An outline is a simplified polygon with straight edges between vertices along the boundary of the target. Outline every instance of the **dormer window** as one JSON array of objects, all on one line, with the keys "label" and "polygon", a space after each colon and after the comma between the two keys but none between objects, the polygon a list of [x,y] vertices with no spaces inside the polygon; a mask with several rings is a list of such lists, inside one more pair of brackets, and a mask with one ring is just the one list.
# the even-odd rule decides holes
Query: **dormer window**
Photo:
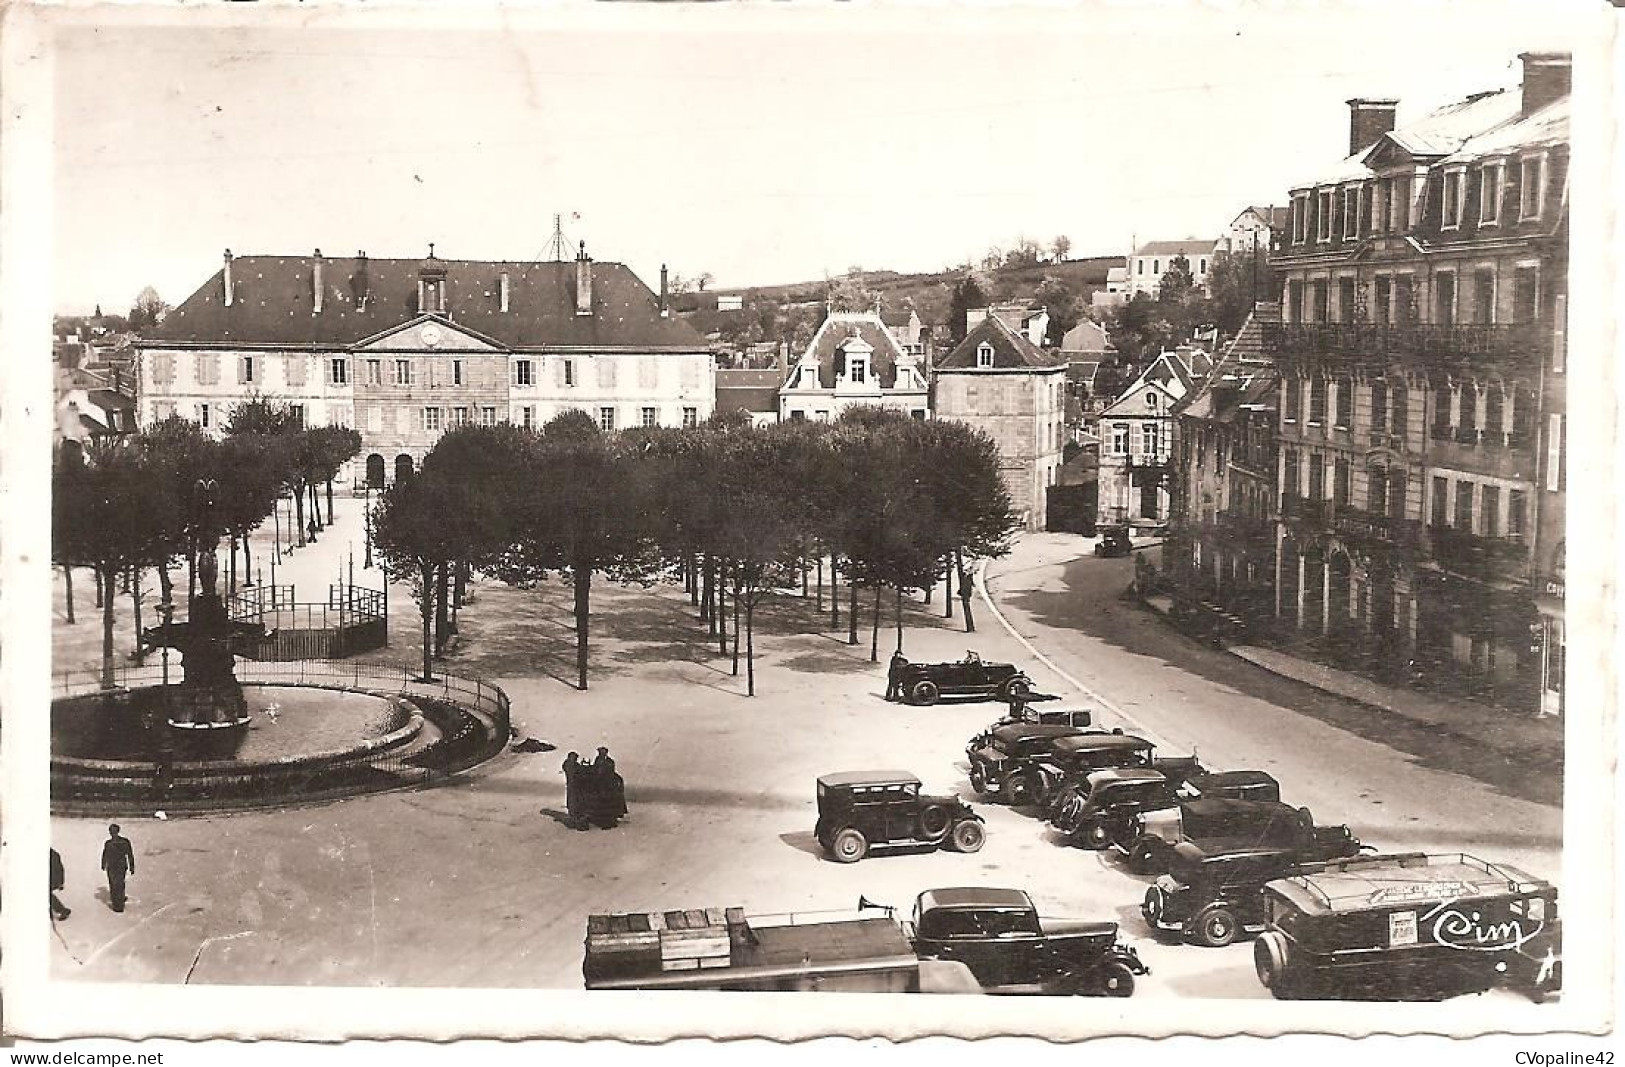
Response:
[{"label": "dormer window", "polygon": [[869,374],[868,357],[864,355],[852,355],[848,357],[847,372],[848,381],[853,384],[864,384],[868,382]]},{"label": "dormer window", "polygon": [[977,347],[977,368],[991,368],[994,364],[994,350],[990,343],[984,341]]},{"label": "dormer window", "polygon": [[1360,186],[1354,185],[1343,189],[1343,238],[1351,240],[1358,236],[1359,229],[1358,225],[1361,190]]},{"label": "dormer window", "polygon": [[1330,240],[1332,235],[1332,219],[1334,195],[1329,189],[1318,192],[1317,201],[1316,236],[1317,242],[1326,242]]},{"label": "dormer window", "polygon": [[1480,216],[1479,221],[1481,225],[1497,225],[1499,220],[1502,183],[1502,163],[1485,163],[1480,172]]},{"label": "dormer window", "polygon": [[419,285],[419,308],[421,313],[436,314],[445,314],[445,281],[443,277],[421,277]]},{"label": "dormer window", "polygon": [[1462,221],[1463,209],[1463,198],[1464,170],[1460,168],[1444,171],[1442,186],[1442,212],[1441,229],[1457,229]]},{"label": "dormer window", "polygon": [[1520,220],[1534,220],[1540,218],[1544,189],[1545,155],[1538,155],[1520,160]]}]

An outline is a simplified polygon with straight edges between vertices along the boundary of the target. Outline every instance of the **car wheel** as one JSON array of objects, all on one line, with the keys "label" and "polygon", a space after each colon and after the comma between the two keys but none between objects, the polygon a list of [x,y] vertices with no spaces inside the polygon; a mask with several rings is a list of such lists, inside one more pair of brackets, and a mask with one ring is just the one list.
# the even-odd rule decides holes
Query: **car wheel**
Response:
[{"label": "car wheel", "polygon": [[1194,924],[1195,935],[1198,942],[1207,947],[1217,948],[1227,946],[1234,942],[1239,932],[1238,923],[1232,911],[1225,905],[1212,905],[1199,914]]},{"label": "car wheel", "polygon": [[867,852],[868,843],[864,835],[857,829],[849,827],[841,830],[833,836],[831,852],[835,860],[842,863],[853,863],[863,859]]},{"label": "car wheel", "polygon": [[970,771],[969,778],[972,789],[977,795],[986,795],[988,787],[986,773],[981,764],[973,761]]},{"label": "car wheel", "polygon": [[1138,874],[1154,874],[1160,865],[1161,853],[1160,842],[1149,836],[1141,836],[1131,847],[1128,854],[1128,864],[1131,871]]},{"label": "car wheel", "polygon": [[1105,827],[1097,824],[1090,827],[1083,836],[1086,847],[1096,851],[1105,849],[1109,843],[1109,837]]},{"label": "car wheel", "polygon": [[933,682],[926,680],[915,683],[911,691],[912,703],[929,706],[936,703],[940,695],[939,687]]},{"label": "car wheel", "polygon": [[1007,702],[1028,696],[1032,691],[1030,682],[1026,679],[1018,676],[1007,680],[1000,689],[999,698]]},{"label": "car wheel", "polygon": [[1283,935],[1273,930],[1267,931],[1255,940],[1253,951],[1255,970],[1261,984],[1279,996],[1277,988],[1286,965],[1287,951],[1287,944]]},{"label": "car wheel", "polygon": [[1158,886],[1153,886],[1147,890],[1141,906],[1141,914],[1148,928],[1154,932],[1161,930],[1159,925],[1165,906],[1163,891]]},{"label": "car wheel", "polygon": [[919,816],[919,825],[922,838],[932,842],[940,841],[952,827],[952,814],[946,806],[939,804],[933,804],[922,809]]},{"label": "car wheel", "polygon": [[1100,989],[1105,995],[1115,997],[1128,997],[1133,994],[1135,986],[1135,975],[1126,964],[1115,960],[1105,965],[1100,976]]},{"label": "car wheel", "polygon": [[954,826],[952,834],[952,845],[955,850],[964,853],[974,853],[979,851],[985,842],[985,829],[981,823],[972,819],[967,819]]}]

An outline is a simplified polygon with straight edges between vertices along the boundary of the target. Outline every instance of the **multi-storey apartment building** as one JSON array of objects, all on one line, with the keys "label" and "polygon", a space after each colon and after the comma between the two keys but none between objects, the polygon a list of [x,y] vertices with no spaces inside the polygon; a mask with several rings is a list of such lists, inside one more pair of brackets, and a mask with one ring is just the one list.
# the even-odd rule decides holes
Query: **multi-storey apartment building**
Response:
[{"label": "multi-storey apartment building", "polygon": [[668,316],[663,302],[623,264],[592,262],[583,249],[574,262],[492,262],[439,259],[432,249],[423,260],[352,258],[225,255],[222,269],[168,315],[152,337],[138,341],[141,423],[178,413],[216,431],[236,404],[258,394],[292,404],[305,423],[349,425],[361,432],[366,476],[374,485],[416,465],[445,430],[465,423],[540,425],[565,409],[584,409],[604,428],[693,425],[709,416],[715,403],[714,364],[704,342],[687,324]]},{"label": "multi-storey apartment building", "polygon": [[1524,54],[1522,88],[1477,94],[1396,129],[1394,100],[1351,100],[1350,156],[1292,191],[1289,235],[1275,262],[1285,276],[1284,323],[1265,327],[1265,343],[1281,374],[1277,612],[1338,648],[1365,650],[1373,663],[1397,663],[1442,679],[1470,678],[1474,688],[1502,702],[1554,712],[1561,708],[1563,628],[1562,593],[1569,80],[1568,55]]},{"label": "multi-storey apartment building", "polygon": [[1010,492],[1014,509],[1030,531],[1044,528],[1050,488],[1057,484],[1064,449],[1067,363],[1041,349],[999,315],[987,315],[966,336],[936,367],[933,378],[933,411],[937,417],[961,421],[987,433],[999,448],[1001,474]]},{"label": "multi-storey apartment building", "polygon": [[873,405],[903,410],[918,418],[926,418],[930,407],[923,363],[899,342],[877,312],[830,312],[790,371],[778,396],[781,420],[802,419],[826,421],[838,418],[841,411],[852,405]]},{"label": "multi-storey apartment building", "polygon": [[1099,522],[1155,526],[1163,525],[1170,516],[1170,461],[1172,453],[1174,408],[1212,368],[1209,355],[1188,345],[1161,354],[1098,413],[1097,422],[1100,441],[1098,477]]}]

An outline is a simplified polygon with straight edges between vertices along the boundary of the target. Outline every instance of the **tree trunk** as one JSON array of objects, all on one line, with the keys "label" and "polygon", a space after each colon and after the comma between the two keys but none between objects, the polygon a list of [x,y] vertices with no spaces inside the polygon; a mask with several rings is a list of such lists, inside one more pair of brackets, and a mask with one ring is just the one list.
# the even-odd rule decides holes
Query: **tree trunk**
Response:
[{"label": "tree trunk", "polygon": [[102,688],[111,689],[114,685],[114,591],[116,580],[116,568],[109,566],[99,568],[100,579],[99,583],[102,591],[101,604],[103,615],[102,684]]},{"label": "tree trunk", "polygon": [[572,567],[577,638],[578,688],[582,691],[588,690],[588,632],[592,568]]},{"label": "tree trunk", "polygon": [[132,568],[126,568],[121,570],[119,577],[119,593],[128,594],[131,588],[131,574]]},{"label": "tree trunk", "polygon": [[900,586],[896,589],[895,610],[896,632],[897,639],[896,650],[900,654],[903,650],[903,624],[901,612],[902,606],[902,590]]},{"label": "tree trunk", "polygon": [[161,595],[161,599],[172,602],[173,590],[173,581],[169,572],[170,562],[167,558],[160,563],[158,571]]},{"label": "tree trunk", "polygon": [[189,547],[187,564],[188,568],[188,598],[187,602],[188,618],[190,617],[196,596],[197,580],[196,568],[197,550],[196,540],[192,538],[189,542]]},{"label": "tree trunk", "polygon": [[801,575],[801,591],[803,599],[807,598],[809,591],[809,568],[804,559],[803,560],[800,567]]},{"label": "tree trunk", "polygon": [[332,525],[334,520],[333,491],[333,480],[330,476],[326,482],[327,521],[328,525]]},{"label": "tree trunk", "polygon": [[702,571],[702,589],[699,603],[700,613],[700,621],[706,624],[708,639],[716,636],[716,625],[714,605],[715,587],[715,564],[710,554],[706,553],[703,560]]},{"label": "tree trunk", "polygon": [[313,519],[319,531],[326,528],[323,520],[321,511],[319,487],[318,483],[313,481],[309,483],[310,502]]},{"label": "tree trunk", "polygon": [[848,646],[856,646],[858,642],[858,588],[855,582],[849,578],[848,585],[849,595],[848,628]]},{"label": "tree trunk", "polygon": [[935,583],[935,578],[934,574],[926,584],[923,590],[923,604],[927,605],[931,604]]},{"label": "tree trunk", "polygon": [[432,630],[432,623],[434,612],[434,568],[430,566],[419,566],[421,586],[419,601],[422,630],[422,650],[423,672],[420,680],[426,682],[433,681],[432,664],[433,641]]},{"label": "tree trunk", "polygon": [[305,538],[306,534],[304,519],[304,488],[302,482],[296,486],[293,496],[296,510],[295,523],[297,530],[297,546],[303,547],[306,542]]},{"label": "tree trunk", "polygon": [[135,636],[135,654],[134,658],[137,665],[144,665],[144,656],[142,636],[141,589],[141,568],[137,567],[134,571],[131,590]]},{"label": "tree trunk", "polygon": [[838,557],[832,553],[830,559],[830,585],[831,607],[831,629],[840,630],[840,606],[838,584]]},{"label": "tree trunk", "polygon": [[734,638],[732,652],[732,662],[731,673],[737,677],[739,672],[740,652],[739,634],[740,626],[740,587],[736,584],[733,590],[732,602],[733,610],[733,626]]},{"label": "tree trunk", "polygon": [[821,614],[823,610],[824,576],[824,566],[822,554],[817,558],[816,592],[816,602],[815,611]]},{"label": "tree trunk", "polygon": [[67,617],[66,622],[71,625],[76,623],[72,569],[71,565],[63,564],[65,583]]},{"label": "tree trunk", "polygon": [[229,558],[227,592],[228,597],[235,595],[237,588],[237,561],[238,539],[235,533],[228,533],[229,551]]},{"label": "tree trunk", "polygon": [[101,573],[99,569],[92,567],[94,582],[94,607],[98,609],[102,608],[103,604],[103,586]]},{"label": "tree trunk", "polygon": [[450,635],[448,608],[449,578],[449,563],[443,562],[437,567],[435,587],[435,648],[437,657],[442,653]]},{"label": "tree trunk", "polygon": [[469,569],[465,563],[459,563],[456,569],[453,599],[454,623],[455,621],[455,612],[462,606],[466,594],[469,575]]},{"label": "tree trunk", "polygon": [[875,598],[872,623],[871,648],[871,662],[878,662],[878,633],[881,622],[882,599],[883,586],[877,582],[875,588]]},{"label": "tree trunk", "polygon": [[717,623],[719,655],[727,655],[727,569],[725,565],[719,565],[715,585],[714,594],[715,602],[714,613]]},{"label": "tree trunk", "polygon": [[943,571],[945,588],[944,592],[945,618],[952,619],[954,614],[954,572],[951,557],[944,557]]},{"label": "tree trunk", "polygon": [[956,548],[955,555],[955,563],[958,576],[959,594],[965,620],[966,633],[975,633],[975,624],[971,604],[972,594],[968,572],[965,568],[961,551]]}]

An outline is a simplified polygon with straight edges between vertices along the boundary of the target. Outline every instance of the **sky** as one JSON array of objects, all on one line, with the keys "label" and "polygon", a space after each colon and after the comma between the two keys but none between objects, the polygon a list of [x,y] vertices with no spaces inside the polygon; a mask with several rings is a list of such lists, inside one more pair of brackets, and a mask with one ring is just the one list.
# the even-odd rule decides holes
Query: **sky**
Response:
[{"label": "sky", "polygon": [[429,24],[392,11],[232,12],[236,25],[156,24],[138,11],[80,17],[58,25],[54,44],[54,295],[57,312],[124,311],[147,284],[176,305],[218,270],[223,253],[418,256],[496,260],[547,258],[555,212],[595,259],[626,262],[653,286],[663,262],[687,278],[709,272],[715,288],[807,280],[857,267],[906,271],[941,270],[1027,237],[1046,245],[1064,233],[1075,256],[1124,254],[1132,241],[1216,236],[1245,205],[1284,202],[1291,183],[1346,155],[1350,96],[1398,97],[1401,122],[1472,92],[1517,84],[1519,51],[1571,48],[1576,25],[1548,4],[1479,4],[934,6],[644,6],[503,10]]}]

